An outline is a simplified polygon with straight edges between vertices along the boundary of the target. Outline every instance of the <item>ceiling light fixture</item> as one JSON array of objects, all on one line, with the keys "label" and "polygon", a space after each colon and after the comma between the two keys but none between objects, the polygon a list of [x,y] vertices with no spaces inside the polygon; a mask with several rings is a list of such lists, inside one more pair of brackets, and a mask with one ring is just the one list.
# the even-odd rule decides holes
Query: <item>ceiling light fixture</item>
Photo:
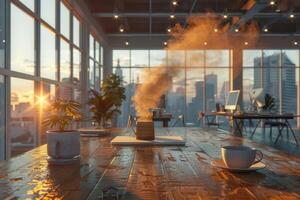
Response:
[{"label": "ceiling light fixture", "polygon": [[293,42],[295,46],[298,46],[298,43],[299,42],[295,41]]},{"label": "ceiling light fixture", "polygon": [[264,32],[268,32],[268,30],[269,32],[268,27],[264,26],[263,30]]},{"label": "ceiling light fixture", "polygon": [[247,46],[248,44],[247,40],[246,42],[245,40],[244,45]]},{"label": "ceiling light fixture", "polygon": [[296,16],[294,14],[290,14],[289,17],[290,18],[292,19]]},{"label": "ceiling light fixture", "polygon": [[127,42],[126,40],[125,45],[128,46],[129,44],[128,40]]},{"label": "ceiling light fixture", "polygon": [[207,46],[207,42],[202,43],[206,46]]},{"label": "ceiling light fixture", "polygon": [[225,13],[223,16],[224,19],[227,19],[228,17],[227,13],[226,15]]},{"label": "ceiling light fixture", "polygon": [[173,19],[175,18],[175,15],[170,15],[170,18]]},{"label": "ceiling light fixture", "polygon": [[177,1],[173,0],[172,3],[173,6],[176,6],[178,4]]},{"label": "ceiling light fixture", "polygon": [[275,6],[275,1],[273,0],[271,0],[269,4],[273,6],[274,4]]},{"label": "ceiling light fixture", "polygon": [[114,16],[115,19],[118,19],[119,17],[116,13]]},{"label": "ceiling light fixture", "polygon": [[166,30],[170,33],[171,32],[171,28],[169,28]]},{"label": "ceiling light fixture", "polygon": [[214,28],[214,32],[218,32],[218,29],[216,28]]},{"label": "ceiling light fixture", "polygon": [[166,46],[167,46],[167,42],[162,43]]},{"label": "ceiling light fixture", "polygon": [[236,27],[235,32],[239,32],[239,29],[237,28]]}]

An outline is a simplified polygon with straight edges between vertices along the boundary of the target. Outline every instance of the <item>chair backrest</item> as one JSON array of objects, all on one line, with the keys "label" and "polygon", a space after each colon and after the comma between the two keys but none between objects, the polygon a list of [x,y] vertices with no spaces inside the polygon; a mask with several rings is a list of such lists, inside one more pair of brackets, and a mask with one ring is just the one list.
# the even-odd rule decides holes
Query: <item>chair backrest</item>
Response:
[{"label": "chair backrest", "polygon": [[135,117],[131,115],[128,116],[127,128],[133,129],[132,130],[135,134],[136,132],[135,128],[136,126],[136,117]]},{"label": "chair backrest", "polygon": [[185,122],[184,115],[179,115],[176,120],[172,126],[173,127],[175,127],[179,121],[181,121],[184,128],[185,126]]}]

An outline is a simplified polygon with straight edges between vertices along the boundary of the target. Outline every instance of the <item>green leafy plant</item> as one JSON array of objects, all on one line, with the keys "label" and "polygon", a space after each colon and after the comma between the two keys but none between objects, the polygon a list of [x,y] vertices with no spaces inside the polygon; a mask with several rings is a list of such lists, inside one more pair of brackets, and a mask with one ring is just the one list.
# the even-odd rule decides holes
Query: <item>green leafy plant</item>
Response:
[{"label": "green leafy plant", "polygon": [[81,119],[82,115],[80,112],[80,104],[77,102],[72,100],[68,100],[56,99],[50,104],[49,109],[49,115],[45,116],[43,123],[44,126],[49,126],[51,129],[57,127],[59,131],[63,132],[65,131],[67,126],[71,124],[72,121],[79,120]]},{"label": "green leafy plant", "polygon": [[263,106],[263,110],[270,111],[275,108],[275,100],[270,94],[266,94],[265,97],[265,105]]},{"label": "green leafy plant", "polygon": [[90,90],[90,97],[88,103],[90,107],[90,110],[93,114],[92,118],[99,126],[106,127],[106,123],[109,119],[110,121],[114,115],[118,113],[120,114],[121,112],[119,109],[122,104],[122,101],[126,99],[125,93],[125,89],[122,85],[122,81],[120,77],[114,74],[111,74],[104,79],[101,88],[101,92],[96,91],[94,90]]}]

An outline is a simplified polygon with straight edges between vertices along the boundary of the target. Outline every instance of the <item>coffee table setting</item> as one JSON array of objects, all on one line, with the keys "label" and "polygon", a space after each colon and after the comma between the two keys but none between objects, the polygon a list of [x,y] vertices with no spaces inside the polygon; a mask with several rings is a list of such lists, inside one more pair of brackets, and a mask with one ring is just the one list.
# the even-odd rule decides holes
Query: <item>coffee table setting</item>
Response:
[{"label": "coffee table setting", "polygon": [[249,172],[263,169],[267,166],[262,162],[261,162],[263,158],[263,154],[261,151],[254,148],[249,147],[247,146],[239,145],[237,146],[225,146],[221,148],[221,159],[218,159],[211,161],[211,165],[214,167],[218,168],[232,172]]}]

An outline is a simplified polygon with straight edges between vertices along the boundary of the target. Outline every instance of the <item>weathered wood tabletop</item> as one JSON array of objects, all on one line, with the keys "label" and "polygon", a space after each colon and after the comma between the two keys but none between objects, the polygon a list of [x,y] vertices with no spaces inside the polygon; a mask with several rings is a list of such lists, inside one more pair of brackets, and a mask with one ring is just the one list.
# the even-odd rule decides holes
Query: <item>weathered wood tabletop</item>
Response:
[{"label": "weathered wood tabletop", "polygon": [[[158,199],[178,200],[189,199],[235,199],[239,200],[250,199],[300,199],[300,158],[283,153],[270,147],[255,143],[247,139],[235,137],[217,130],[207,130],[196,128],[190,128],[186,130],[187,136],[187,147],[117,147],[111,146],[110,141],[114,136],[122,134],[131,134],[126,130],[120,130],[108,137],[92,138],[82,138],[81,142],[82,148],[82,158],[80,164],[68,166],[49,166],[46,160],[47,156],[45,145],[5,162],[0,163],[0,199],[68,199],[72,200],[81,199],[99,199],[102,190],[112,187],[119,189],[120,199],[128,200],[135,199],[147,199],[151,200]],[[220,158],[220,146],[242,144],[260,149],[264,154],[263,162],[267,165],[267,168],[252,173],[232,173],[211,167],[210,162],[214,159]],[[184,134],[185,129],[180,128],[172,129],[159,129],[158,132],[166,134]],[[105,199],[112,199],[111,196]]]}]

